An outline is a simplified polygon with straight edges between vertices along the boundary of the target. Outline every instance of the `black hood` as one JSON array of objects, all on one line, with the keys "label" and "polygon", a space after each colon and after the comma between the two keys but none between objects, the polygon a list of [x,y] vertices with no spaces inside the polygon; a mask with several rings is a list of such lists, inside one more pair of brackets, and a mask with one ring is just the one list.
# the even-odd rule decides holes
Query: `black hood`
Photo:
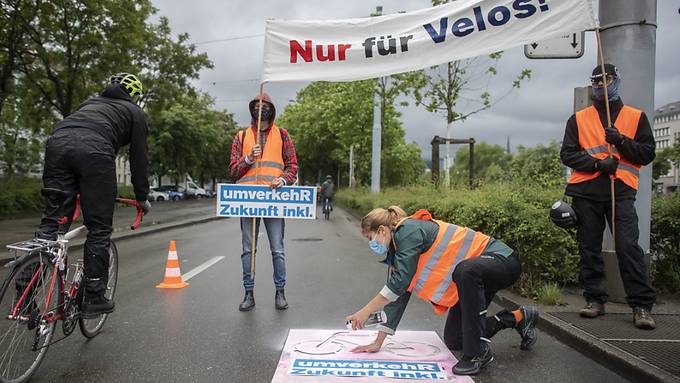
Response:
[{"label": "black hood", "polygon": [[103,97],[118,99],[122,99],[134,102],[134,100],[130,96],[120,84],[108,84],[101,93],[100,95]]}]

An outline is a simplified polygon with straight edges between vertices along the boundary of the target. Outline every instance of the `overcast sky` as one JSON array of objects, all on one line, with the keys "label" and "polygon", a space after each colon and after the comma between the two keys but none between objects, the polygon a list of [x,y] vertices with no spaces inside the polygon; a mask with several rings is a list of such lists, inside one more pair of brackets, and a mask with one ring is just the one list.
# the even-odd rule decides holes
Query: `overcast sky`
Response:
[{"label": "overcast sky", "polygon": [[[218,108],[234,113],[238,125],[249,125],[248,101],[258,92],[259,79],[262,68],[264,20],[268,18],[295,19],[341,19],[367,16],[375,10],[376,5],[383,5],[383,14],[427,8],[431,3],[425,0],[382,1],[378,0],[343,0],[339,1],[285,0],[250,1],[232,0],[154,0],[160,15],[167,16],[174,33],[188,32],[199,51],[206,52],[214,64],[214,69],[203,71],[196,85],[214,97]],[[508,135],[513,149],[519,144],[530,146],[562,139],[565,122],[573,112],[573,87],[587,85],[590,72],[596,64],[596,47],[594,33],[586,33],[586,52],[582,58],[570,60],[529,60],[524,57],[523,48],[508,49],[499,66],[499,72],[490,88],[492,95],[504,92],[522,69],[532,69],[532,78],[517,91],[494,107],[454,126],[453,136],[459,138],[473,137],[477,140],[505,146]],[[680,100],[680,0],[658,0],[655,107]],[[446,123],[443,117],[413,106],[401,109],[403,115],[402,120],[408,141],[415,141],[422,147],[424,157],[429,157],[431,137],[435,135],[446,135]],[[272,97],[280,113],[306,83],[268,83],[265,89]]]}]

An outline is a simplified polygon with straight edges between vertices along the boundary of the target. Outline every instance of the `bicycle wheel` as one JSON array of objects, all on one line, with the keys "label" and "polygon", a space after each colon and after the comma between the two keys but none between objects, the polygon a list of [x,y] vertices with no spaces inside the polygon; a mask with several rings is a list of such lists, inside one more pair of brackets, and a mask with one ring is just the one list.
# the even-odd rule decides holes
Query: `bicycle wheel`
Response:
[{"label": "bicycle wheel", "polygon": [[[115,243],[111,240],[109,250],[109,268],[107,288],[105,293],[105,297],[110,300],[114,299],[117,284],[118,268],[118,252]],[[82,334],[88,338],[92,338],[99,334],[109,314],[103,314],[91,319],[79,318],[79,326]],[[82,284],[80,288],[85,288]]]},{"label": "bicycle wheel", "polygon": [[35,252],[27,255],[10,271],[0,290],[0,382],[5,383],[25,382],[32,376],[44,358],[55,331],[61,291],[60,275],[55,270],[54,264],[50,262],[51,254]]}]

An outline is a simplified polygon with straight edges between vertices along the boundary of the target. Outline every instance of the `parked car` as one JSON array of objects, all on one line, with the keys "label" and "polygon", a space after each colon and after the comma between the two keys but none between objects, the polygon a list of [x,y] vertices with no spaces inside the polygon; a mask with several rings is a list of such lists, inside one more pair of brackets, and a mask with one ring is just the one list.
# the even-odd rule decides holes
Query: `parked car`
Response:
[{"label": "parked car", "polygon": [[201,198],[207,198],[208,194],[205,189],[198,187],[195,183],[191,181],[187,181],[186,184],[186,195],[187,197],[200,199]]},{"label": "parked car", "polygon": [[169,195],[169,199],[175,201],[181,200],[186,198],[186,195],[185,190],[182,186],[168,185],[164,185],[156,189],[163,192],[165,192]]},{"label": "parked car", "polygon": [[147,199],[152,202],[157,201],[166,201],[170,199],[169,193],[161,191],[153,188],[151,190],[150,188],[150,193],[148,194]]},{"label": "parked car", "polygon": [[206,195],[208,198],[212,198],[216,196],[216,192],[210,189],[205,189]]}]

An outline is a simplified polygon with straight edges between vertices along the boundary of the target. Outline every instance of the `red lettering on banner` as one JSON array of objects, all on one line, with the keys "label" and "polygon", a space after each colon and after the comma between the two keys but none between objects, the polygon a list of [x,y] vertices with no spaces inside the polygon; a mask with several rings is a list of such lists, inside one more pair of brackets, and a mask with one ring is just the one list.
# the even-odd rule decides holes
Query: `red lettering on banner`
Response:
[{"label": "red lettering on banner", "polygon": [[316,45],[316,49],[317,59],[320,61],[334,61],[335,59],[335,52],[334,45],[332,44],[327,46],[327,56],[323,56],[323,45]]},{"label": "red lettering on banner", "polygon": [[290,63],[297,63],[297,53],[303,58],[305,62],[311,62],[313,53],[312,48],[312,40],[305,40],[305,48],[303,49],[299,42],[295,40],[290,40]]},{"label": "red lettering on banner", "polygon": [[351,46],[351,44],[339,44],[338,47],[338,56],[340,61],[344,61],[346,58],[346,50],[350,48]]},{"label": "red lettering on banner", "polygon": [[[336,48],[335,44],[322,45],[316,44],[314,46],[312,40],[304,40],[304,47],[296,40],[289,40],[290,54],[290,63],[298,63],[298,55],[306,62],[312,62],[314,53],[315,51],[317,61],[336,61]],[[337,44],[337,61],[346,61],[346,51],[351,48],[351,44]],[[324,55],[324,47],[326,52]]]}]

